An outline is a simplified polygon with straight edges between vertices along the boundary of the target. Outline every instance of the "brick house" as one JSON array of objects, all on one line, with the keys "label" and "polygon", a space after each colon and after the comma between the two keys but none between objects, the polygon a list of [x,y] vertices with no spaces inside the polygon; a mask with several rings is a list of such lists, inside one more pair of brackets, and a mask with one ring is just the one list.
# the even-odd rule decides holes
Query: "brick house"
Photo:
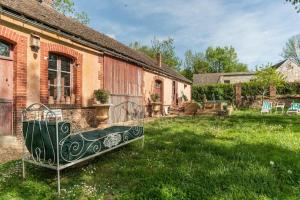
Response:
[{"label": "brick house", "polygon": [[[64,115],[71,115],[76,109],[80,114],[80,118],[85,119],[84,126],[89,126],[89,117],[93,116],[93,92],[97,89],[106,89],[111,93],[110,102],[115,104],[128,100],[144,105],[148,103],[151,94],[158,93],[162,104],[166,106],[177,106],[183,94],[191,100],[191,82],[164,64],[159,55],[156,61],[130,48],[107,36],[77,22],[53,10],[48,4],[50,0],[45,1],[37,0],[0,0],[0,132],[0,136],[20,136],[21,110],[33,103],[40,102],[52,108],[62,108]],[[56,103],[51,103],[50,100]]]}]

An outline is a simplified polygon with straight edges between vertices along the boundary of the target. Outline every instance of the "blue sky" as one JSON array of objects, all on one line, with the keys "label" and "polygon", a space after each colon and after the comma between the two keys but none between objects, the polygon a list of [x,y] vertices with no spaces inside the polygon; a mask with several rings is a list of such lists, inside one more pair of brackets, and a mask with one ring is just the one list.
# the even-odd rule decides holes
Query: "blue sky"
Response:
[{"label": "blue sky", "polygon": [[252,70],[256,65],[267,64],[268,62],[275,63],[283,59],[280,56],[283,47],[288,38],[292,36],[300,33],[300,14],[297,14],[293,7],[285,2],[285,0],[178,0],[74,0],[78,10],[86,11],[89,15],[91,19],[90,26],[95,29],[110,36],[127,45],[131,42],[136,41],[146,44],[150,44],[154,36],[159,39],[165,39],[169,37],[174,38],[177,53],[180,58],[184,58],[184,52],[189,49],[199,52],[203,51],[209,46],[218,46],[231,45],[236,48],[240,61],[247,64]]}]

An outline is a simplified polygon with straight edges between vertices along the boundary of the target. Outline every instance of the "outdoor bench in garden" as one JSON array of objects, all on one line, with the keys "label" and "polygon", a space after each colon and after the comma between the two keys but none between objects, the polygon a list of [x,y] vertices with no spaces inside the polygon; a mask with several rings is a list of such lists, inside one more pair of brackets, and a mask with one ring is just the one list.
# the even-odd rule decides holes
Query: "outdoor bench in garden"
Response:
[{"label": "outdoor bench in garden", "polygon": [[111,118],[109,127],[104,129],[98,129],[87,131],[77,131],[76,125],[71,122],[65,120],[61,120],[56,114],[44,105],[39,103],[31,105],[22,112],[22,127],[24,142],[24,154],[22,159],[23,169],[23,176],[25,179],[25,162],[27,162],[57,171],[58,180],[57,185],[59,195],[60,193],[60,171],[74,165],[110,151],[117,148],[138,140],[144,141],[144,131],[143,122],[144,116],[143,107],[131,102],[125,102],[118,105],[111,107],[110,112]]}]

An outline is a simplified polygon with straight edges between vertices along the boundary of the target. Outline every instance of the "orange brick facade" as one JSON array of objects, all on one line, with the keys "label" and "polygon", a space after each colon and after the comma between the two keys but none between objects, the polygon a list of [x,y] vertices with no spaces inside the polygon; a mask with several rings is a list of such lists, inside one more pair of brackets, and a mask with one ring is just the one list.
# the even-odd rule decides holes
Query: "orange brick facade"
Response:
[{"label": "orange brick facade", "polygon": [[53,53],[60,54],[73,59],[75,68],[73,77],[74,83],[73,87],[74,87],[75,94],[76,98],[76,105],[81,106],[82,100],[82,63],[83,55],[79,53],[71,48],[58,44],[54,44],[46,43],[42,42],[40,52],[41,50],[40,77],[40,99],[41,103],[46,104],[48,104],[48,58],[50,53]]},{"label": "orange brick facade", "polygon": [[[13,108],[13,122],[21,122],[21,111],[26,107],[26,103],[27,97],[26,99],[27,85],[27,42],[28,42],[27,38],[4,26],[0,26],[0,38],[8,42],[13,45],[13,57],[14,61],[13,70],[13,99],[14,103]],[[15,132],[20,132],[21,124],[19,123],[14,123],[13,128]]]},{"label": "orange brick facade", "polygon": [[[30,104],[38,102],[48,105],[49,99],[48,76],[49,54],[54,53],[73,59],[73,92],[75,95],[75,105],[55,104],[51,103],[50,108],[62,108],[67,116],[71,115],[72,111],[68,113],[66,109],[76,109],[83,113],[83,118],[87,119],[91,116],[94,116],[92,108],[94,101],[94,90],[103,88],[107,90],[111,93],[110,104],[117,104],[129,100],[143,105],[147,104],[154,89],[156,80],[161,80],[161,99],[163,105],[171,105],[172,87],[172,83],[173,79],[147,71],[141,67],[131,62],[109,55],[104,52],[96,51],[83,46],[76,44],[65,43],[58,38],[48,38],[41,33],[36,33],[40,37],[40,47],[37,51],[30,47],[31,34],[36,32],[30,30],[9,28],[0,24],[0,39],[11,44],[13,55],[13,86],[13,135],[21,138],[21,114],[23,109]],[[92,120],[88,120],[86,124],[90,125]]]}]

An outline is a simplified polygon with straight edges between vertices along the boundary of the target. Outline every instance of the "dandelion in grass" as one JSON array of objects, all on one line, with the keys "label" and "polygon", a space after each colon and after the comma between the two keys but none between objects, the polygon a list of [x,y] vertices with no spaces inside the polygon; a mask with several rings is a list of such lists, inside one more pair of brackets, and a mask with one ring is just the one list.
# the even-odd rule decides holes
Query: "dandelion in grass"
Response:
[{"label": "dandelion in grass", "polygon": [[274,166],[275,162],[274,164],[274,161],[270,161],[270,165],[273,166]]}]

